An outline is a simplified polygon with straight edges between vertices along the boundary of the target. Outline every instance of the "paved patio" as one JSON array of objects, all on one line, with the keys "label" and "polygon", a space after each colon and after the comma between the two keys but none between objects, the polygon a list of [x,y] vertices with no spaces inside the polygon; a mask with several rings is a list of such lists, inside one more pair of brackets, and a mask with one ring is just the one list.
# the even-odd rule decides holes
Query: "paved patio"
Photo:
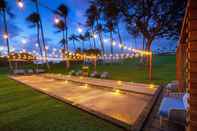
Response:
[{"label": "paved patio", "polygon": [[[148,89],[148,85],[139,87],[139,94],[137,93],[129,92],[125,93],[115,92],[112,90],[106,90],[94,85],[78,83],[70,81],[60,80],[54,79],[47,77],[36,75],[30,76],[12,76],[11,78],[19,82],[27,85],[31,87],[36,90],[54,97],[72,105],[96,115],[104,119],[110,120],[113,123],[115,123],[121,126],[133,128],[139,128],[140,124],[141,124],[151,108],[152,105],[155,98],[156,89]],[[145,90],[148,90],[146,94],[141,94],[143,87],[144,89],[143,93],[146,93]],[[75,78],[75,81],[83,79],[80,78]],[[94,82],[99,84],[100,79]],[[113,80],[110,85],[113,85]],[[135,92],[137,91],[135,85]]]}]

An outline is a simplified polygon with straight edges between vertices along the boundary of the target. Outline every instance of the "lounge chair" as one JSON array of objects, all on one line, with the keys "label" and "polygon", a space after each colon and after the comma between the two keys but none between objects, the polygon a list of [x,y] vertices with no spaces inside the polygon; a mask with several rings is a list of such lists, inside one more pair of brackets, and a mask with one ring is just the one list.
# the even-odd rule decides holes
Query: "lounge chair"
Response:
[{"label": "lounge chair", "polygon": [[23,69],[14,69],[13,72],[14,75],[24,75],[25,74],[25,70]]},{"label": "lounge chair", "polygon": [[35,72],[38,73],[45,73],[45,70],[43,69],[36,69]]},{"label": "lounge chair", "polygon": [[80,70],[76,72],[75,75],[78,76],[82,75],[82,71]]},{"label": "lounge chair", "polygon": [[73,70],[71,70],[71,72],[70,70],[68,74],[71,75],[75,75],[75,71]]},{"label": "lounge chair", "polygon": [[172,82],[167,84],[166,89],[166,93],[168,93],[177,92],[178,90],[178,81],[172,81]]},{"label": "lounge chair", "polygon": [[90,77],[100,77],[100,74],[98,72],[94,71],[95,72],[91,73]]},{"label": "lounge chair", "polygon": [[107,79],[105,78],[110,78],[110,74],[107,72],[103,72],[100,76],[100,78]]},{"label": "lounge chair", "polygon": [[33,69],[28,69],[27,72],[29,74],[33,74],[34,73]]},{"label": "lounge chair", "polygon": [[183,126],[187,125],[186,124],[186,114],[188,107],[188,101],[187,103],[188,97],[188,93],[172,93],[165,97],[164,97],[161,103],[159,110],[160,121],[160,125],[162,128],[162,122],[163,120],[167,120],[167,121]]}]

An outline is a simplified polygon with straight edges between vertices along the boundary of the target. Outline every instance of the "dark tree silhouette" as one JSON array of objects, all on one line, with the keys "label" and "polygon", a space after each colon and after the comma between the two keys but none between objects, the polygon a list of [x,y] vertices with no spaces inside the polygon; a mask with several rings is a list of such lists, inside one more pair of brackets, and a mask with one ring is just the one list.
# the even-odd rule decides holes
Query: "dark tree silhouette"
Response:
[{"label": "dark tree silhouette", "polygon": [[84,35],[80,34],[78,37],[80,41],[81,39],[82,45],[82,51],[86,48],[84,47],[85,45],[85,41],[86,39]]},{"label": "dark tree silhouette", "polygon": [[67,23],[68,11],[68,7],[64,4],[60,4],[58,7],[56,13],[57,11],[57,14],[61,16],[64,20],[64,24],[65,26],[64,25],[66,33],[65,36],[66,34],[65,38],[66,36],[65,41],[65,48],[64,49],[68,51],[68,27]]},{"label": "dark tree silhouette", "polygon": [[93,27],[95,24],[96,26],[95,28],[98,33],[101,46],[102,52],[103,53],[105,53],[103,38],[102,31],[103,31],[102,27],[103,28],[101,24],[99,23],[100,15],[100,9],[96,7],[98,6],[92,1],[91,3],[90,1],[90,5],[89,7],[86,11],[86,14],[87,18]]},{"label": "dark tree silhouette", "polygon": [[138,1],[130,0],[117,0],[118,4],[121,6],[121,10],[124,15],[127,25],[128,32],[133,35],[141,35],[145,38],[146,44],[146,50],[150,51],[151,50],[151,46],[153,42],[156,38],[167,38],[174,39],[178,38],[179,33],[181,28],[182,19],[184,15],[185,3],[186,0],[136,0]]},{"label": "dark tree silhouette", "polygon": [[44,55],[46,63],[48,70],[50,67],[49,68],[48,57],[48,53],[46,47],[45,39],[43,26],[42,21],[40,14],[39,5],[39,0],[31,0],[35,6],[36,10],[37,15],[38,13],[39,19],[39,26],[40,24],[39,29],[40,29],[42,42],[44,51]]},{"label": "dark tree silhouette", "polygon": [[[66,30],[65,24],[63,20],[59,20],[59,22],[55,24],[55,26],[58,30],[58,32],[62,32],[62,38],[59,43],[60,43],[64,50],[66,50],[66,46],[65,33],[65,28]],[[67,46],[68,46],[68,45],[67,44]],[[68,50],[68,47],[67,48]]]},{"label": "dark tree silhouette", "polygon": [[76,47],[76,43],[75,42],[80,40],[78,39],[77,35],[73,34],[69,37],[70,42],[71,41],[72,41],[74,49],[74,50],[78,49]]},{"label": "dark tree silhouette", "polygon": [[[9,38],[8,27],[7,18],[7,14],[13,18],[14,16],[10,10],[10,9],[6,0],[0,0],[0,13],[2,14],[4,26],[4,30],[3,34],[5,38],[4,38],[6,41],[7,51],[8,57],[10,53],[10,47]],[[10,61],[8,59],[9,63],[9,68],[12,69],[12,65]]]},{"label": "dark tree silhouette", "polygon": [[39,20],[40,22],[40,18],[39,14],[38,14],[35,12],[33,12],[33,13],[29,15],[26,19],[30,24],[31,22],[31,27],[36,27],[37,31],[37,43],[38,43],[41,56],[43,57],[43,53],[42,46],[40,40],[40,25]]}]

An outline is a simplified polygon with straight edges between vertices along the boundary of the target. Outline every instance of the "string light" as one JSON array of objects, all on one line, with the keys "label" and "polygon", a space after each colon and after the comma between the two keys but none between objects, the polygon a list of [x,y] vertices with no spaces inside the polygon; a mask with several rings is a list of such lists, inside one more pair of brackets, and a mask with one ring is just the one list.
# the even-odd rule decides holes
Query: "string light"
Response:
[{"label": "string light", "polygon": [[40,45],[37,43],[34,45],[37,47]]},{"label": "string light", "polygon": [[24,4],[22,0],[17,0],[17,4],[19,8],[24,8]]},{"label": "string light", "polygon": [[95,34],[93,34],[93,37],[95,38],[99,37]]},{"label": "string light", "polygon": [[8,34],[6,33],[4,33],[3,36],[4,39],[8,39]]},{"label": "string light", "polygon": [[115,40],[114,42],[113,40],[112,45],[115,46],[116,44]]},{"label": "string light", "polygon": [[83,31],[83,29],[79,27],[78,29],[77,29],[79,33],[82,33]]},{"label": "string light", "polygon": [[21,43],[22,42],[24,44],[28,43],[27,42],[27,40],[26,39],[22,39]]},{"label": "string light", "polygon": [[54,19],[55,24],[57,24],[61,21],[60,20],[56,15]]}]

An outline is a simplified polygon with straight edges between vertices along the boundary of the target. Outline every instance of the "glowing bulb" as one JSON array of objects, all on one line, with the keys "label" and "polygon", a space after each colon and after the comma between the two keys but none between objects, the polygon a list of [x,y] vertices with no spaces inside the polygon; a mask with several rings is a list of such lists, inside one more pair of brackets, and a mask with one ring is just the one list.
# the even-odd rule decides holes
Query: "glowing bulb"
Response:
[{"label": "glowing bulb", "polygon": [[65,84],[68,84],[68,80],[67,81],[66,79]]},{"label": "glowing bulb", "polygon": [[3,36],[4,39],[8,39],[8,34],[6,33],[4,33]]},{"label": "glowing bulb", "polygon": [[120,94],[120,90],[116,89],[115,92],[116,94]]},{"label": "glowing bulb", "polygon": [[37,42],[35,45],[37,48],[39,46]]},{"label": "glowing bulb", "polygon": [[26,39],[22,39],[21,43],[22,42],[24,44],[28,43],[27,42],[27,40]]},{"label": "glowing bulb", "polygon": [[80,77],[81,81],[83,78],[81,75]]},{"label": "glowing bulb", "polygon": [[45,47],[47,51],[49,48],[48,46]]},{"label": "glowing bulb", "polygon": [[122,81],[118,80],[120,81],[117,81],[118,85],[122,85]]},{"label": "glowing bulb", "polygon": [[149,87],[150,89],[154,89],[156,87],[152,84],[150,84]]},{"label": "glowing bulb", "polygon": [[77,29],[79,33],[82,33],[83,31],[83,29],[81,28],[79,28]]},{"label": "glowing bulb", "polygon": [[88,84],[85,84],[84,87],[87,88],[88,88]]},{"label": "glowing bulb", "polygon": [[60,19],[56,17],[54,19],[55,24],[58,24],[60,21]]},{"label": "glowing bulb", "polygon": [[23,4],[22,0],[17,0],[17,4],[19,8],[24,8],[24,2]]},{"label": "glowing bulb", "polygon": [[105,44],[107,41],[108,43],[108,39],[104,39]]},{"label": "glowing bulb", "polygon": [[93,34],[93,37],[95,38],[99,37],[95,34]]},{"label": "glowing bulb", "polygon": [[116,44],[115,40],[114,42],[113,40],[112,45],[115,46]]}]

